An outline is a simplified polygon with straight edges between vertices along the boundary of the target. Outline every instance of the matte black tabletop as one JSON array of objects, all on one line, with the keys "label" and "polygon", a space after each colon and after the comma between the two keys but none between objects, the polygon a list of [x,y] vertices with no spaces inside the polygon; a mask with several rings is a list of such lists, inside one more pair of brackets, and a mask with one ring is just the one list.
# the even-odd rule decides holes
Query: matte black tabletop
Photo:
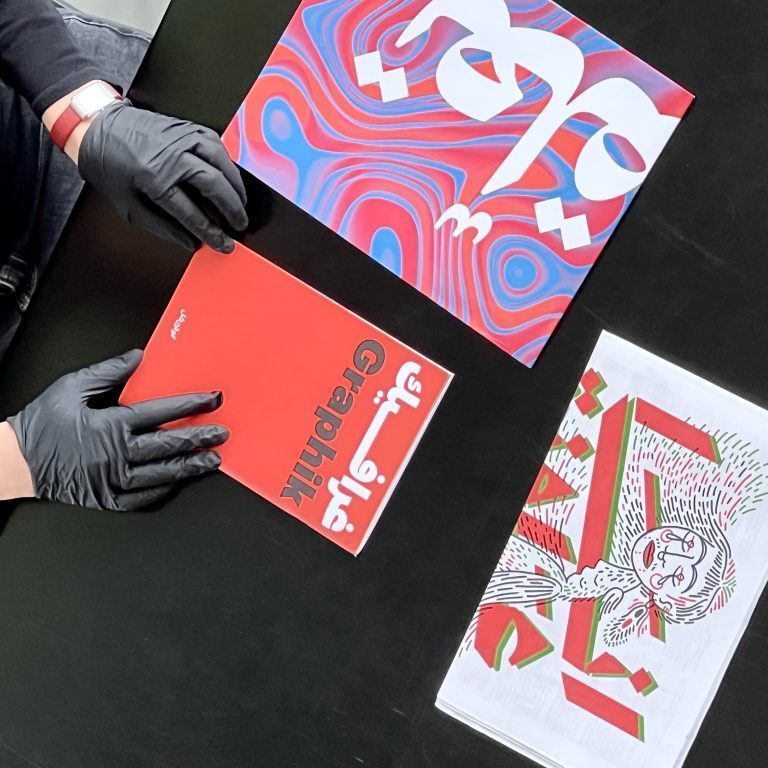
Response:
[{"label": "matte black tabletop", "polygon": [[[768,406],[768,57],[768,3],[758,0],[675,2],[664,0],[565,0],[566,7],[698,96],[537,365],[529,371],[287,201],[250,179],[252,227],[243,242],[456,373],[456,377],[361,557],[353,557],[221,474],[194,482],[157,512],[123,515],[27,502],[8,506],[0,544],[0,768],[249,768],[254,767],[521,768],[529,762],[435,710],[435,696],[601,329],[606,328],[762,406]],[[60,374],[146,343],[189,257],[121,223],[94,194],[85,193],[0,375],[0,414],[12,414]],[[297,6],[296,0],[174,0],[131,92],[136,103],[224,129]],[[759,605],[686,764],[690,768],[765,766],[768,756],[768,601]],[[279,388],[282,374],[265,363],[264,371]]]}]

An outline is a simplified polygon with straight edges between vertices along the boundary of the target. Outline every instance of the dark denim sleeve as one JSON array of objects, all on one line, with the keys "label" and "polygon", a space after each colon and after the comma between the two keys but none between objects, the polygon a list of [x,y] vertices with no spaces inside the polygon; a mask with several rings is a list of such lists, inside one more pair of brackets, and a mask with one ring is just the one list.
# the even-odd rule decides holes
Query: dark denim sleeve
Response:
[{"label": "dark denim sleeve", "polygon": [[0,79],[19,93],[30,103],[38,117],[55,101],[92,79],[104,79],[104,75],[96,64],[81,51],[69,33],[61,17],[50,0],[0,0]]}]

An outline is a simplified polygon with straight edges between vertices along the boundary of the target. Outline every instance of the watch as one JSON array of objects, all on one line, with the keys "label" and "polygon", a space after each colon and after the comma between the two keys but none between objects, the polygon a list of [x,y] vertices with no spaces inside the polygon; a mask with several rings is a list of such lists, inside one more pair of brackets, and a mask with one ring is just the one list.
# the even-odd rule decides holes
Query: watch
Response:
[{"label": "watch", "polygon": [[107,106],[115,101],[122,100],[121,94],[105,82],[98,81],[88,85],[77,93],[71,100],[70,104],[53,124],[50,133],[53,143],[63,151],[66,144],[73,131],[81,122],[94,116],[100,112]]}]

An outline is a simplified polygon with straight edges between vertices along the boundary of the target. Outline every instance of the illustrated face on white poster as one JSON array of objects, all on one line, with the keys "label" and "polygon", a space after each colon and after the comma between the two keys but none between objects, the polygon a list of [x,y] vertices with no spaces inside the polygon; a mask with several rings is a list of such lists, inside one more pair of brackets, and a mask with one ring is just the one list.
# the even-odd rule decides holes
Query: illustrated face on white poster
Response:
[{"label": "illustrated face on white poster", "polygon": [[565,765],[569,768],[671,768],[681,765],[767,578],[768,516],[768,413],[763,411],[615,337],[603,333],[441,689],[437,706],[546,765]]},{"label": "illustrated face on white poster", "polygon": [[[646,533],[636,541],[632,551],[632,561],[634,569],[641,583],[649,593],[654,593],[659,601],[669,604],[671,598],[685,596],[697,585],[707,580],[711,568],[715,565],[714,548],[694,531],[676,526],[666,526]],[[703,563],[708,552],[713,552],[709,562]],[[699,580],[699,571],[703,571],[703,577]]]}]

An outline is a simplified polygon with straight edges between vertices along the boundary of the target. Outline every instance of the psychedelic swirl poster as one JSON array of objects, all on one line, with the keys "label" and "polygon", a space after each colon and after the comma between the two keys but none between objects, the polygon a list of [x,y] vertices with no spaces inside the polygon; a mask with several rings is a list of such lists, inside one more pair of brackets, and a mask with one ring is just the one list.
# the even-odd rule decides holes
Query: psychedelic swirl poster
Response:
[{"label": "psychedelic swirl poster", "polygon": [[544,0],[304,0],[223,137],[231,156],[242,166],[524,364],[533,364],[693,99],[688,92],[553,2]]}]

